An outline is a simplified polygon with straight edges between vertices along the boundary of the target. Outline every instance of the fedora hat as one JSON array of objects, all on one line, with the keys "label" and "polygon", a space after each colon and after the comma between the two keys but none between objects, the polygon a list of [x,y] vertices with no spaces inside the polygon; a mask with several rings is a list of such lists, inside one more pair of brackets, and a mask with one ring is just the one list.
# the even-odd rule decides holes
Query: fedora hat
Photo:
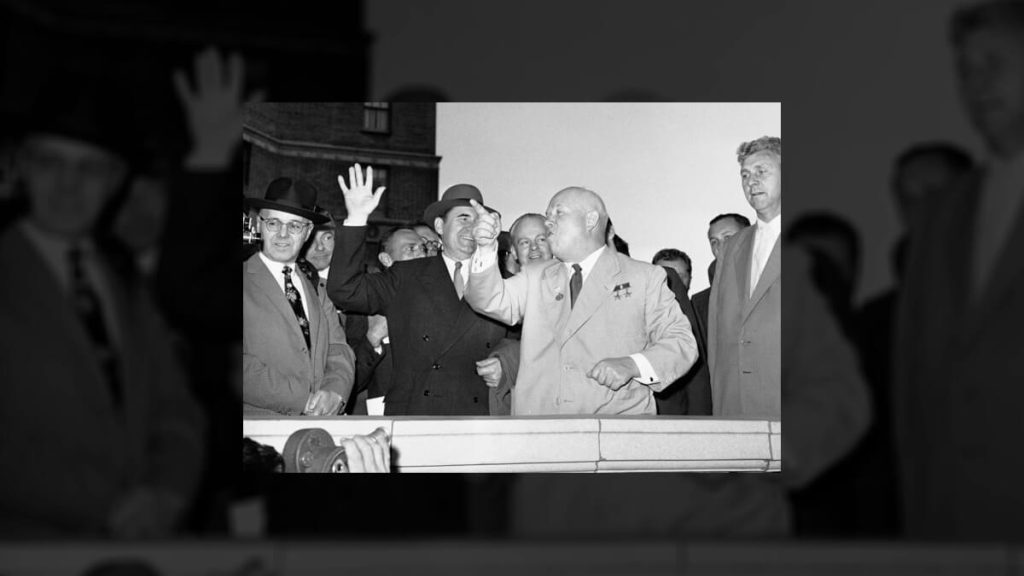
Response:
[{"label": "fedora hat", "polygon": [[424,210],[423,221],[429,226],[433,226],[434,219],[438,217],[443,217],[452,207],[459,206],[470,206],[469,200],[472,199],[476,201],[489,211],[498,214],[500,218],[500,212],[483,204],[482,194],[477,187],[469,184],[457,184],[448,188],[443,194],[441,199],[431,204]]},{"label": "fedora hat", "polygon": [[325,212],[318,212],[317,202],[317,190],[312,184],[304,180],[294,180],[285,176],[274,180],[269,184],[263,198],[249,198],[247,204],[251,207],[257,209],[273,209],[293,214],[310,220],[315,225],[323,224],[331,218]]},{"label": "fedora hat", "polygon": [[327,219],[326,221],[315,226],[314,231],[334,231],[336,228],[336,223],[328,210],[317,207],[317,213]]}]

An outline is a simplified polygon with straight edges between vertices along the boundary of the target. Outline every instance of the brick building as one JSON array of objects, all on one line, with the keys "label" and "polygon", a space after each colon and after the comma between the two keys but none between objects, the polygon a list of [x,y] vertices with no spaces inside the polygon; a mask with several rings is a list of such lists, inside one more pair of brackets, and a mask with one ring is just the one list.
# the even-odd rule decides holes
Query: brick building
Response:
[{"label": "brick building", "polygon": [[244,148],[243,186],[246,196],[262,196],[269,182],[282,175],[310,180],[319,190],[319,203],[340,222],[346,215],[344,200],[337,182],[338,175],[347,175],[349,167],[356,163],[374,168],[374,185],[388,187],[377,210],[371,215],[368,239],[373,243],[388,229],[396,225],[414,223],[420,220],[425,207],[437,199],[440,157],[435,154],[436,107],[434,103],[393,103],[360,102],[356,103],[266,103],[249,106],[243,132]]}]

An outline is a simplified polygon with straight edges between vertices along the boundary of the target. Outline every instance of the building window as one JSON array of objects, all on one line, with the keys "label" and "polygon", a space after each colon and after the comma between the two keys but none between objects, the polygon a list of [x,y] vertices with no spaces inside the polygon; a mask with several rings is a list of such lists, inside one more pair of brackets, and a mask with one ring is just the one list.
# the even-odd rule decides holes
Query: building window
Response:
[{"label": "building window", "polygon": [[390,104],[385,102],[364,102],[364,117],[363,130],[368,132],[383,133],[389,133],[390,129]]}]

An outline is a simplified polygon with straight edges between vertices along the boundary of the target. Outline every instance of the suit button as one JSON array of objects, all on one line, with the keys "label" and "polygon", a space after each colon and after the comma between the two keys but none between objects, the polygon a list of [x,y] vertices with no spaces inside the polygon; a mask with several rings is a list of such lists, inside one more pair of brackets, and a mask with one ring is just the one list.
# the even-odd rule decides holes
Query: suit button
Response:
[{"label": "suit button", "polygon": [[432,366],[432,369],[437,370],[441,368],[440,364],[436,363],[435,362]]},{"label": "suit button", "polygon": [[486,342],[485,345],[486,348],[489,349],[493,346],[492,345],[490,342]]},{"label": "suit button", "polygon": [[423,396],[428,396],[430,395],[430,391],[428,390],[424,390]]},{"label": "suit button", "polygon": [[425,334],[422,337],[423,341],[428,342],[430,341],[430,339],[429,335]]},{"label": "suit button", "polygon": [[473,401],[474,403],[478,403],[478,397],[473,397]]}]

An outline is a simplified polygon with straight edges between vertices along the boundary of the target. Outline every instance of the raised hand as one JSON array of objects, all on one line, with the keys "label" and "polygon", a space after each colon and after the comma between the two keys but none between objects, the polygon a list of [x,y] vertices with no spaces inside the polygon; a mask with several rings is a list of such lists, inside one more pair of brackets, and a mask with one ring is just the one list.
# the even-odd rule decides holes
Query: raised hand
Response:
[{"label": "raised hand", "polygon": [[487,358],[476,362],[476,370],[478,375],[482,377],[486,385],[493,388],[498,386],[502,375],[502,368],[499,358]]},{"label": "raised hand", "polygon": [[[242,93],[245,75],[244,60],[235,52],[225,59],[215,47],[209,47],[195,57],[193,71],[195,82],[195,91],[189,84],[186,71],[176,70],[173,75],[174,86],[185,112],[192,141],[192,147],[185,161],[187,169],[226,169],[236,148],[240,143],[244,112]],[[247,99],[251,102],[263,101],[265,94],[258,90]]]},{"label": "raised hand", "polygon": [[619,390],[632,379],[640,376],[639,369],[633,359],[629,357],[622,357],[618,358],[610,358],[602,360],[595,365],[586,375],[595,380],[600,384],[609,388],[614,391]]},{"label": "raised hand", "polygon": [[365,180],[361,166],[357,163],[348,170],[349,179],[347,186],[343,175],[338,175],[338,182],[344,196],[349,218],[366,220],[376,208],[386,187],[380,187],[373,191],[373,167],[367,167]]},{"label": "raised hand", "polygon": [[501,230],[500,217],[496,214],[490,212],[485,208],[473,199],[468,200],[478,216],[473,231],[473,236],[478,248],[482,247],[486,247],[496,243],[497,238]]}]

